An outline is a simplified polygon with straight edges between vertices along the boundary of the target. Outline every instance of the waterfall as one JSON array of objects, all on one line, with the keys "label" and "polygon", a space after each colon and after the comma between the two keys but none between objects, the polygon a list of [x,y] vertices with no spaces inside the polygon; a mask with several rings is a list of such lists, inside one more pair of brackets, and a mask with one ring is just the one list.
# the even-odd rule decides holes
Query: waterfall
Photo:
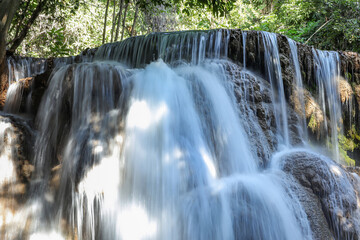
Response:
[{"label": "waterfall", "polygon": [[324,127],[325,135],[328,136],[327,132],[331,130],[331,139],[330,141],[334,159],[338,162],[340,162],[339,146],[338,141],[338,128],[342,128],[339,122],[341,117],[341,107],[340,100],[338,92],[338,84],[340,72],[339,60],[339,56],[337,52],[333,52],[323,51],[313,49],[314,59],[314,63],[316,70],[316,74],[315,76],[317,84],[318,90],[318,96],[321,109],[324,114],[323,116],[329,116],[329,120],[325,117],[324,120]]},{"label": "waterfall", "polygon": [[4,109],[5,112],[12,113],[18,113],[20,108],[22,97],[23,90],[21,82],[14,82],[14,83],[10,85],[7,91]]},{"label": "waterfall", "polygon": [[[99,62],[75,64],[62,67],[54,74],[39,111],[40,134],[36,143],[36,157],[37,179],[50,179],[49,173],[59,153],[63,155],[61,159],[61,174],[59,192],[50,193],[45,182],[36,195],[45,196],[36,198],[45,205],[57,206],[53,214],[58,220],[52,220],[51,226],[56,229],[65,217],[71,224],[70,233],[80,239],[226,239],[266,238],[271,239],[311,239],[311,233],[308,223],[299,224],[297,219],[305,219],[303,211],[293,214],[292,196],[280,186],[280,181],[274,173],[265,173],[258,167],[260,160],[250,146],[249,137],[240,120],[248,117],[238,111],[232,78],[234,71],[229,70],[230,62],[219,59],[226,57],[223,44],[223,31],[205,33],[187,33],[192,36],[165,35],[160,39],[159,56],[165,58],[151,63],[143,68],[129,68],[123,64]],[[169,49],[180,49],[190,43],[198,46],[190,52],[181,51],[183,61],[174,60],[173,53]],[[113,52],[112,59],[127,56],[127,47],[115,50],[106,45],[106,53]],[[125,63],[132,65],[141,65],[139,59],[135,58]]]},{"label": "waterfall", "polygon": [[246,66],[246,45],[247,33],[246,31],[242,31],[242,37],[243,53],[243,67],[245,70]]},{"label": "waterfall", "polygon": [[[11,57],[7,57],[9,87],[6,96],[5,104],[4,109],[5,112],[15,114],[19,112],[22,100],[24,90],[24,86],[29,84],[25,78],[34,77],[43,73],[48,70],[48,59],[37,58],[17,57],[13,57],[9,56]],[[66,57],[58,58],[52,60],[52,68],[57,68],[78,62],[91,62],[93,57],[89,51],[82,52],[79,56]],[[26,107],[30,104],[30,100],[27,99]]]},{"label": "waterfall", "polygon": [[[359,229],[357,205],[359,201],[353,180],[338,164],[304,144],[303,148],[293,148],[293,134],[298,134],[304,143],[308,142],[305,108],[306,102],[296,43],[288,39],[294,71],[293,83],[300,111],[298,121],[300,134],[289,127],[292,110],[286,100],[277,35],[265,32],[260,33],[257,50],[263,55],[264,71],[252,69],[251,56],[246,53],[246,46],[252,47],[250,32],[242,32],[237,44],[242,44],[243,52],[238,51],[238,63],[229,59],[230,40],[232,36],[229,30],[210,30],[151,34],[127,39],[121,42],[106,44],[97,49],[93,58],[85,54],[83,58],[65,58],[54,61],[55,65],[35,119],[36,132],[33,144],[33,173],[28,180],[26,200],[19,210],[19,216],[26,220],[13,229],[0,220],[0,235],[9,239],[77,239],[81,240],[110,239],[263,239],[273,240],[342,238],[355,239],[355,235],[342,229]],[[315,71],[322,111],[329,111],[330,119],[324,130],[332,129],[332,144],[336,147],[339,110],[336,80],[339,73],[338,65],[339,57],[334,53],[314,50]],[[5,132],[0,132],[1,159],[17,146],[18,142],[8,142],[11,123]],[[10,165],[15,161],[2,161],[7,171],[0,170],[0,184],[14,180],[16,165]],[[17,102],[18,92],[15,84],[8,91],[9,102]],[[12,104],[7,111],[16,113],[19,107]],[[14,126],[18,126],[12,115],[6,115]],[[329,231],[322,232],[321,227]]]},{"label": "waterfall", "polygon": [[47,68],[47,64],[46,59],[26,58],[19,58],[7,57],[7,62],[9,75],[8,80],[9,78],[9,84],[16,82],[20,79],[26,78],[27,77],[31,77],[35,75],[43,73],[46,69]]},{"label": "waterfall", "polygon": [[300,123],[301,133],[299,133],[303,136],[303,140],[307,141],[308,140],[307,127],[306,118],[304,93],[304,89],[300,68],[299,61],[298,57],[297,46],[295,41],[289,38],[288,37],[288,42],[290,47],[293,65],[294,65],[295,75],[295,89],[297,97],[298,103],[300,104],[301,114],[299,117],[300,119]]},{"label": "waterfall", "polygon": [[111,43],[103,45],[99,48],[95,55],[95,60],[113,60],[118,61],[130,67],[143,67],[147,64],[160,58],[167,63],[174,63],[184,61],[191,62],[196,64],[202,61],[206,58],[219,58],[223,56],[227,56],[228,48],[228,42],[230,35],[228,30],[211,30],[209,31],[191,31],[183,32],[161,33],[152,33],[148,35],[129,38],[119,43]]},{"label": "waterfall", "polygon": [[276,125],[278,129],[278,133],[279,143],[283,144],[286,146],[290,146],[290,141],[288,125],[288,114],[287,112],[285,95],[281,69],[277,38],[276,34],[266,32],[262,32],[263,44],[264,44],[265,52],[264,56],[265,60],[267,78],[271,84],[272,92],[272,101],[274,105],[276,122]]},{"label": "waterfall", "polygon": [[47,63],[46,59],[27,58],[15,57],[7,57],[9,87],[6,96],[4,111],[8,113],[18,113],[20,108],[23,92],[23,84],[18,80],[44,73],[47,68]]}]

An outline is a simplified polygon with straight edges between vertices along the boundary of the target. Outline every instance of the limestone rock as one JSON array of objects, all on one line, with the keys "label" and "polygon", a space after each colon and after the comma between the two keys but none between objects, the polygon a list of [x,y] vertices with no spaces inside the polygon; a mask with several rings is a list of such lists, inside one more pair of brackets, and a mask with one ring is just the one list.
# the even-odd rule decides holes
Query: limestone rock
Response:
[{"label": "limestone rock", "polygon": [[352,99],[353,91],[351,86],[345,79],[341,77],[339,80],[338,85],[338,91],[340,98],[341,102],[344,103],[345,103]]},{"label": "limestone rock", "polygon": [[287,154],[282,157],[282,169],[291,175],[308,191],[313,193],[321,203],[321,208],[333,235],[337,239],[358,239],[360,231],[359,226],[359,211],[357,208],[359,197],[357,189],[357,185],[352,176],[348,173],[340,166],[331,160],[316,154],[303,151],[298,151]]}]

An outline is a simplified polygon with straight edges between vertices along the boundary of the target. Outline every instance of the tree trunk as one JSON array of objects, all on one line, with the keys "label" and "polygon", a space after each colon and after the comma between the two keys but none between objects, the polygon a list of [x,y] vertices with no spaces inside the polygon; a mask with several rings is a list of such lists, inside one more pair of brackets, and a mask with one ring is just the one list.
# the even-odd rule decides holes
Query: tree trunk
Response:
[{"label": "tree trunk", "polygon": [[5,55],[6,49],[6,36],[12,20],[15,13],[19,5],[20,1],[21,0],[4,0],[0,1],[0,63],[2,63]]},{"label": "tree trunk", "polygon": [[2,109],[4,105],[7,90],[8,86],[8,68],[7,68],[5,55],[6,51],[6,36],[14,15],[17,10],[21,0],[2,0],[0,3],[0,109]]},{"label": "tree trunk", "polygon": [[116,0],[114,0],[113,3],[113,17],[112,22],[111,37],[111,42],[113,42],[114,37],[114,33],[116,21],[116,16],[115,18],[116,14],[115,16],[116,8]]},{"label": "tree trunk", "polygon": [[5,104],[6,97],[8,86],[9,88],[8,73],[9,75],[8,71],[7,62],[5,57],[3,57],[0,63],[0,110],[2,110]]},{"label": "tree trunk", "polygon": [[115,41],[117,41],[119,35],[119,31],[121,22],[121,18],[123,6],[123,1],[125,0],[121,0],[120,3],[120,9],[118,15],[118,21],[116,31],[115,37]]},{"label": "tree trunk", "polygon": [[108,13],[109,1],[111,0],[107,0],[107,2],[105,14],[105,19],[104,24],[103,35],[102,44],[104,44],[105,40],[106,33],[107,17]]},{"label": "tree trunk", "polygon": [[15,52],[15,51],[20,45],[25,38],[32,25],[35,21],[39,15],[42,11],[47,1],[48,0],[42,0],[44,1],[40,1],[27,23],[24,27],[20,33],[18,37],[15,38],[12,45],[10,49],[10,52]]},{"label": "tree trunk", "polygon": [[[24,10],[20,18],[20,20],[16,27],[16,32],[14,36],[15,36],[13,40],[12,39],[11,44],[14,40],[15,39],[17,38],[21,28],[23,21],[24,20],[27,13],[28,8],[30,4],[31,0],[28,0]],[[7,46],[9,44],[8,42]],[[11,32],[11,29],[10,30]]]},{"label": "tree trunk", "polygon": [[131,37],[135,35],[136,31],[135,32],[136,23],[138,15],[138,7],[137,3],[135,3],[136,7],[134,18],[132,27],[131,32]]},{"label": "tree trunk", "polygon": [[125,27],[125,23],[126,19],[127,11],[130,1],[126,4],[124,11],[124,15],[123,19],[122,28],[121,40],[123,40],[124,33]]}]

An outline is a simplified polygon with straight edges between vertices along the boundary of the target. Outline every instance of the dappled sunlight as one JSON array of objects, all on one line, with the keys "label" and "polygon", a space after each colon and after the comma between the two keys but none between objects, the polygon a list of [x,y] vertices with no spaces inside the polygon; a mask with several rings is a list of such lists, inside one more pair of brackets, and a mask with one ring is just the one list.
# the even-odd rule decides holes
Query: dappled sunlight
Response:
[{"label": "dappled sunlight", "polygon": [[133,128],[147,129],[149,127],[151,119],[151,113],[147,103],[144,101],[135,101],[131,106],[128,115],[128,127]]},{"label": "dappled sunlight", "polygon": [[93,153],[96,154],[101,154],[99,153],[103,152],[103,146],[99,145],[97,146],[93,149]]},{"label": "dappled sunlight", "polygon": [[[13,207],[16,206],[15,202],[9,202],[10,199],[7,201],[0,200],[0,229],[6,229],[5,235],[5,239],[19,239],[23,231],[30,230],[29,227],[32,228],[31,223],[32,219],[34,219],[41,209],[39,202],[35,202],[27,204],[18,208],[15,212]],[[35,240],[39,238],[34,238]],[[46,238],[49,239],[51,238]]]},{"label": "dappled sunlight", "polygon": [[332,164],[328,167],[330,167],[331,172],[335,174],[335,175],[339,177],[343,177],[342,174],[342,173],[339,167],[335,165]]},{"label": "dappled sunlight", "polygon": [[[93,199],[100,194],[106,194],[106,199],[111,201],[113,204],[117,198],[117,190],[120,179],[119,175],[120,171],[119,162],[119,155],[115,154],[111,155],[102,157],[100,163],[96,165],[92,166],[92,168],[88,170],[84,178],[79,184],[79,192],[86,193],[88,198]],[[102,146],[98,146],[94,148],[102,151]]]},{"label": "dappled sunlight", "polygon": [[208,153],[204,147],[200,148],[200,152],[206,166],[212,178],[216,178],[217,176],[217,174],[215,166],[213,162],[213,161]]},{"label": "dappled sunlight", "polygon": [[141,101],[136,100],[131,104],[130,109],[128,115],[128,127],[131,128],[135,128],[139,129],[146,130],[150,125],[158,123],[161,119],[165,117],[168,112],[168,110],[167,105],[163,102],[158,105],[160,106],[154,107],[150,107],[146,101],[145,100],[141,100]]},{"label": "dappled sunlight", "polygon": [[164,162],[167,163],[171,163],[171,160],[181,160],[181,159],[184,155],[183,151],[179,148],[177,147],[175,147],[172,152],[171,154],[167,153],[165,154],[164,158]]},{"label": "dappled sunlight", "polygon": [[132,204],[126,208],[121,211],[118,215],[118,220],[117,218],[118,226],[118,230],[122,239],[125,240],[135,240],[146,239],[155,237],[157,230],[157,223],[149,217],[147,213],[140,205]]},{"label": "dappled sunlight", "polygon": [[54,231],[50,232],[44,232],[34,233],[30,236],[29,240],[65,240],[65,238],[63,236],[58,233]]},{"label": "dappled sunlight", "polygon": [[13,159],[12,147],[13,148],[15,143],[13,142],[15,137],[13,133],[12,126],[10,123],[0,122],[0,187],[1,189],[1,185],[5,182],[9,182],[14,181],[16,180],[16,176],[14,162],[17,159]]}]

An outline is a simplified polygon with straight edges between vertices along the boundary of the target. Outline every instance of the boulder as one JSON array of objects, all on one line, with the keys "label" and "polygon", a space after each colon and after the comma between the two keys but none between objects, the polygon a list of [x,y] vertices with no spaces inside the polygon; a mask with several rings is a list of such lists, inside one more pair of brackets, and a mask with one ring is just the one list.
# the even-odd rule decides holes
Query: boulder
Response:
[{"label": "boulder", "polygon": [[[294,178],[309,194],[305,199],[313,199],[314,202],[319,201],[323,214],[325,217],[329,228],[336,239],[358,239],[360,235],[359,223],[360,219],[360,213],[358,207],[359,198],[358,189],[358,183],[356,179],[339,165],[326,157],[313,153],[300,150],[283,155],[281,159],[281,165],[283,170]],[[312,216],[312,214],[308,214],[310,222],[321,220],[321,216]],[[305,212],[310,213],[315,209],[310,209],[304,204]],[[313,232],[322,231],[321,229],[314,229]],[[314,226],[321,226],[322,224],[318,222]]]}]

